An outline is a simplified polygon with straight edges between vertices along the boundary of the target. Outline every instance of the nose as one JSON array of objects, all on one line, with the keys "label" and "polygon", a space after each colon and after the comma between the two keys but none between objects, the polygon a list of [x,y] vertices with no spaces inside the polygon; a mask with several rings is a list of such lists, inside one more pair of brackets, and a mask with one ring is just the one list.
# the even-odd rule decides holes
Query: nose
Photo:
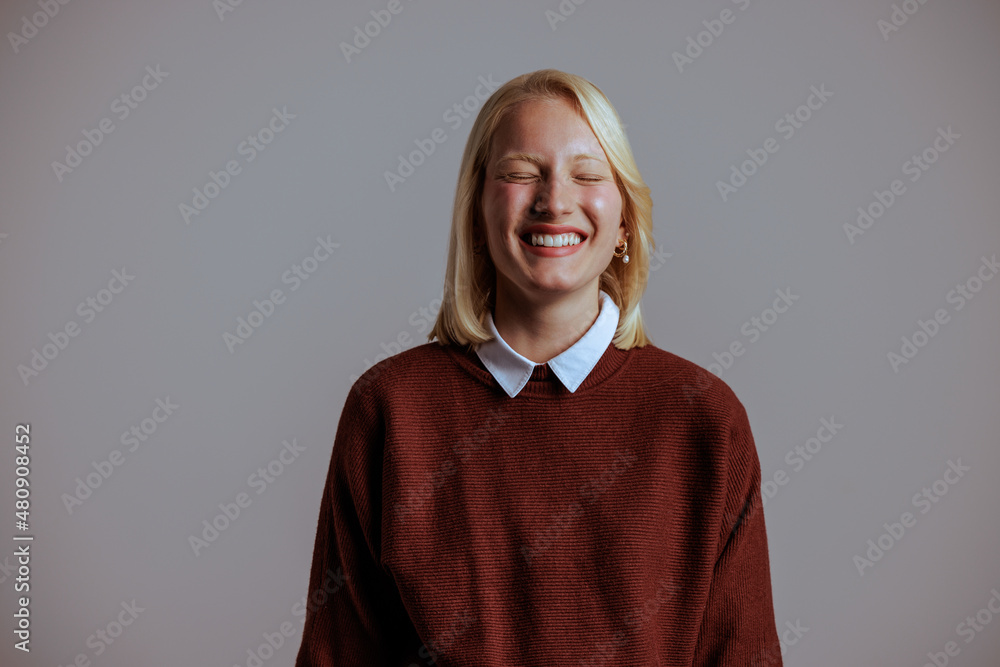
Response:
[{"label": "nose", "polygon": [[544,182],[540,183],[536,191],[535,198],[532,208],[533,217],[544,217],[556,218],[571,212],[570,190],[556,178],[551,178]]}]

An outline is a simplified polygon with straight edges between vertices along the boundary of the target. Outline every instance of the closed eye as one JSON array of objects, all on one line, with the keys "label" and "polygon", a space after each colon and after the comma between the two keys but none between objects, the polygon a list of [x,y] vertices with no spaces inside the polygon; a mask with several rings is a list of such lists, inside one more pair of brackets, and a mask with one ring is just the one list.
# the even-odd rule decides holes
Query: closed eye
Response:
[{"label": "closed eye", "polygon": [[[537,178],[537,175],[525,173],[510,173],[502,175],[504,179],[515,181],[524,181]],[[607,180],[606,177],[595,175],[581,175],[574,177],[576,180],[595,183]]]}]

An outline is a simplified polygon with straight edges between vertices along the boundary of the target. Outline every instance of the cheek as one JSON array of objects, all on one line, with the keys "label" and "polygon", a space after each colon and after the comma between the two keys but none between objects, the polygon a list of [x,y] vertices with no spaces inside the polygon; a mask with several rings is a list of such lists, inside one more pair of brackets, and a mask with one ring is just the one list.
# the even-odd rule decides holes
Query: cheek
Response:
[{"label": "cheek", "polygon": [[597,222],[612,226],[612,223],[616,229],[621,218],[622,208],[622,200],[620,194],[617,189],[599,192],[595,192],[589,195],[586,200],[586,205]]},{"label": "cheek", "polygon": [[484,188],[482,203],[484,216],[489,225],[501,225],[512,219],[516,220],[524,208],[530,205],[530,198],[526,188],[508,184],[494,184]]}]

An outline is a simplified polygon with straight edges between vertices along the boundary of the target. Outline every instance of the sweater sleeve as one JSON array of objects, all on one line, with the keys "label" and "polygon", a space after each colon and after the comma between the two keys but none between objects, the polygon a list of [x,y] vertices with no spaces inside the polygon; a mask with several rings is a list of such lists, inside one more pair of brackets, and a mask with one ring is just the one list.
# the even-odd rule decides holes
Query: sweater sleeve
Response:
[{"label": "sweater sleeve", "polygon": [[782,660],[774,616],[764,515],[760,493],[761,477],[760,465],[744,407],[738,403],[731,430],[726,500],[722,521],[720,540],[722,547],[716,560],[693,662],[694,667],[781,667]]},{"label": "sweater sleeve", "polygon": [[310,578],[302,642],[295,663],[296,667],[344,667],[401,664],[404,651],[414,651],[421,645],[401,601],[393,579],[380,563],[381,546],[382,462],[385,428],[375,401],[353,388],[348,395],[339,423],[320,507]]}]

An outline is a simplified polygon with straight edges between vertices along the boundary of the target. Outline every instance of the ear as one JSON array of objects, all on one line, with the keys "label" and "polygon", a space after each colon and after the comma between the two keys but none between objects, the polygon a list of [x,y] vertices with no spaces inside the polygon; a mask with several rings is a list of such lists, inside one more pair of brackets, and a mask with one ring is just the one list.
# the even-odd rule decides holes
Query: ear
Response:
[{"label": "ear", "polygon": [[617,238],[622,239],[629,240],[629,235],[624,219],[622,220],[619,227],[618,234]]}]

